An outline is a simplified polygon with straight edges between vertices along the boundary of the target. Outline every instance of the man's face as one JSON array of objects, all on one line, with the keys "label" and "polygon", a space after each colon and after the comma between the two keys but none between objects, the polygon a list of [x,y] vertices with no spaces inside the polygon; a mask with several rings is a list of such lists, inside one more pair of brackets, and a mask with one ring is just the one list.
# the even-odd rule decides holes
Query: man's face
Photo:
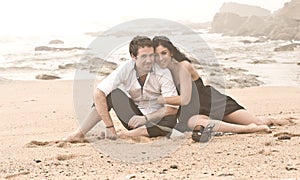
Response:
[{"label": "man's face", "polygon": [[[143,48],[139,48],[138,51],[137,56],[133,58],[135,60],[137,69],[138,69],[139,73],[146,73],[150,72],[154,63],[154,51],[153,47],[141,47]],[[142,75],[144,74],[139,74]]]}]

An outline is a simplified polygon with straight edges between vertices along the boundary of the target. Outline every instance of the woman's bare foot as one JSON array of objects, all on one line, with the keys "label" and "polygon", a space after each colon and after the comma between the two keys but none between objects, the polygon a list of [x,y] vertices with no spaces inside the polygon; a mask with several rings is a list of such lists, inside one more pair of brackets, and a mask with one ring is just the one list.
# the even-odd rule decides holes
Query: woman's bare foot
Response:
[{"label": "woman's bare foot", "polygon": [[84,138],[84,134],[80,131],[76,131],[74,132],[62,139],[63,141],[73,143],[77,143],[86,142],[86,140]]},{"label": "woman's bare foot", "polygon": [[271,129],[266,125],[257,125],[253,123],[252,123],[248,125],[247,124],[247,129],[249,133],[253,133],[257,132],[264,133],[271,133]]}]

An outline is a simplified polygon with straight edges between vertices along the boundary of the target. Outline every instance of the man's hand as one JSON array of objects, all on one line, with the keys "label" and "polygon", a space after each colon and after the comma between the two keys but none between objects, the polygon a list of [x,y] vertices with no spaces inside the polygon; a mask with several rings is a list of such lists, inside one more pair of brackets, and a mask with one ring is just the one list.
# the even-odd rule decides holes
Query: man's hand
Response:
[{"label": "man's hand", "polygon": [[134,129],[140,126],[145,124],[147,121],[145,117],[144,116],[140,116],[136,115],[134,116],[129,120],[128,125],[130,128]]},{"label": "man's hand", "polygon": [[106,128],[105,138],[108,139],[112,140],[116,140],[117,138],[117,134],[114,127],[110,127],[112,128]]}]

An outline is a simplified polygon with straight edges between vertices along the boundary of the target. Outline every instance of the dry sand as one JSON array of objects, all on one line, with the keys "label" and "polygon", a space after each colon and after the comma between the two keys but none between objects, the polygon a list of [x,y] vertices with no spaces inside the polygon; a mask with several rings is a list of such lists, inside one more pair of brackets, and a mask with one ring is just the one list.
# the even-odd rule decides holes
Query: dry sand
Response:
[{"label": "dry sand", "polygon": [[[97,139],[98,135],[93,133],[88,136],[94,143],[79,143],[75,144],[55,142],[74,130],[78,126],[73,106],[73,81],[1,81],[0,106],[0,137],[1,141],[0,150],[0,178],[6,178],[27,179],[31,178],[42,179],[130,179],[189,179],[209,178],[218,179],[231,178],[235,179],[290,178],[300,177],[300,122],[300,87],[254,87],[242,89],[233,89],[226,92],[257,116],[288,119],[296,122],[285,126],[277,126],[271,134],[249,134],[227,135],[213,138],[210,142],[204,145],[192,142],[188,133],[185,140],[179,140],[178,146],[171,146],[172,142],[177,140],[143,138],[132,140],[128,144],[137,144],[141,146],[159,141],[165,144],[169,142],[172,153],[152,162],[136,163],[122,162],[105,153],[99,152],[92,144],[102,143],[108,145],[110,141]],[[287,136],[277,135],[283,132],[290,132]],[[131,152],[141,153],[136,149],[131,148]],[[279,140],[283,137],[291,138],[287,140]],[[141,152],[147,155],[148,152]],[[149,156],[154,155],[149,152]]]}]

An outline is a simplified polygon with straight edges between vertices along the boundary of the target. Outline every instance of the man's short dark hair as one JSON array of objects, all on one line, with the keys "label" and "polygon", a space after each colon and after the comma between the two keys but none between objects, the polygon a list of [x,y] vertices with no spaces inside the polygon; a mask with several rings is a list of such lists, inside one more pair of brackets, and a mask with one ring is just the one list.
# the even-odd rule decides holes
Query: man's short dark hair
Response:
[{"label": "man's short dark hair", "polygon": [[152,42],[150,38],[146,36],[137,36],[133,38],[129,45],[129,52],[131,56],[132,54],[135,58],[137,56],[138,50],[139,48],[148,47],[153,47],[152,44]]}]

